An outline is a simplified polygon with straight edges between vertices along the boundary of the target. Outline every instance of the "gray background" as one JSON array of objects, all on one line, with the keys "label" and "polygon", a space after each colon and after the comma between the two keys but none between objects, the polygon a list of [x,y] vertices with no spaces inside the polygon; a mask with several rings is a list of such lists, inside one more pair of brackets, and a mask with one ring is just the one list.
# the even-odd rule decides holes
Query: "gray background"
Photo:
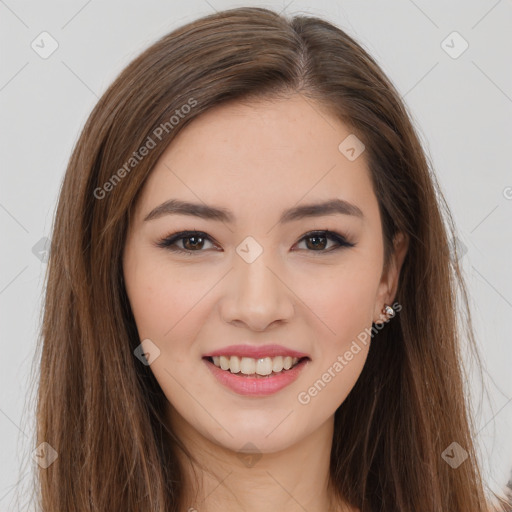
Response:
[{"label": "gray background", "polygon": [[[512,468],[512,381],[510,377],[512,357],[509,321],[512,317],[512,271],[511,262],[512,176],[509,156],[512,130],[511,0],[445,2],[420,0],[383,1],[316,1],[313,8],[301,0],[245,3],[218,0],[160,1],[30,1],[0,0],[1,67],[0,82],[2,185],[0,195],[0,222],[3,251],[0,278],[0,305],[2,328],[2,356],[0,360],[0,510],[13,510],[15,490],[28,485],[32,466],[34,405],[30,385],[35,379],[32,368],[45,270],[45,238],[49,236],[60,184],[73,146],[89,112],[116,75],[147,46],[174,28],[215,10],[244,5],[259,5],[292,14],[301,12],[323,16],[351,34],[373,55],[404,97],[454,215],[481,353],[485,364],[485,390],[471,377],[478,445],[486,479],[493,490],[504,490]],[[39,36],[45,30],[58,42],[58,49],[45,59],[30,46],[39,44],[39,52],[51,49],[49,36]]]}]

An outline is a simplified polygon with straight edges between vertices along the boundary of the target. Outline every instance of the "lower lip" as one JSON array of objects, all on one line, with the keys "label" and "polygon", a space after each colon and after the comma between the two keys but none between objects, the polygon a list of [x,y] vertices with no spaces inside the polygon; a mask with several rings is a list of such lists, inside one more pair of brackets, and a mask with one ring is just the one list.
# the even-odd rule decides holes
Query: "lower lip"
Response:
[{"label": "lower lip", "polygon": [[234,374],[227,370],[222,370],[207,359],[203,359],[207,366],[214,376],[218,379],[220,383],[241,395],[248,396],[267,396],[277,392],[294,382],[309,361],[309,359],[305,359],[299,362],[296,366],[289,370],[284,370],[277,375],[260,378],[250,377],[240,373]]}]

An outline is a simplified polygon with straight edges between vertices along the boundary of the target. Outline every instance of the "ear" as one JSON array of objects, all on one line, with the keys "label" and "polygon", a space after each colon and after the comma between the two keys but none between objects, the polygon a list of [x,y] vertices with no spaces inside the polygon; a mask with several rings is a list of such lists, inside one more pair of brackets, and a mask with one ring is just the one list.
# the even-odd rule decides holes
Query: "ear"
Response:
[{"label": "ear", "polygon": [[374,309],[374,323],[382,322],[384,317],[382,311],[384,304],[392,305],[397,291],[400,272],[404,260],[409,246],[409,236],[399,231],[395,236],[393,242],[393,250],[388,268],[384,270],[378,288]]}]

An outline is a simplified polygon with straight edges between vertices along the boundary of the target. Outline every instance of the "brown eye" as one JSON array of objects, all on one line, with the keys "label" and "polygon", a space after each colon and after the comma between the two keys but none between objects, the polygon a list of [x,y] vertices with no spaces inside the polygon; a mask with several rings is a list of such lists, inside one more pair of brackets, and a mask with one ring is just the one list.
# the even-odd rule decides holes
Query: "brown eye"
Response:
[{"label": "brown eye", "polygon": [[[205,242],[214,245],[210,237],[205,233],[197,231],[184,231],[169,236],[160,240],[156,245],[171,251],[188,255],[192,255],[192,253],[198,253],[205,252]],[[302,237],[298,243],[305,242],[307,252],[326,253],[330,252],[342,247],[353,247],[355,244],[350,243],[341,235],[337,233],[328,231],[318,231],[308,233]],[[329,241],[335,243],[329,247]]]},{"label": "brown eye", "polygon": [[[206,241],[213,245],[209,236],[203,232],[193,231],[187,231],[174,234],[160,240],[156,245],[174,252],[180,252],[189,255],[194,252],[206,252],[202,250]],[[177,244],[181,242],[182,248]]]},{"label": "brown eye", "polygon": [[180,239],[184,241],[183,245],[186,250],[194,250],[201,249],[204,244],[205,240],[206,239],[200,236],[191,236],[189,237],[184,237]]},{"label": "brown eye", "polygon": [[[344,237],[336,233],[328,231],[320,231],[316,232],[312,232],[305,235],[299,242],[305,241],[306,249],[310,252],[331,252],[331,251],[341,247],[352,247],[355,245],[346,241]],[[326,251],[328,245],[328,241],[334,241],[334,246],[330,246]]]},{"label": "brown eye", "polygon": [[321,236],[316,235],[305,238],[307,247],[314,250],[319,249],[324,249],[327,245],[327,237],[325,236]]}]

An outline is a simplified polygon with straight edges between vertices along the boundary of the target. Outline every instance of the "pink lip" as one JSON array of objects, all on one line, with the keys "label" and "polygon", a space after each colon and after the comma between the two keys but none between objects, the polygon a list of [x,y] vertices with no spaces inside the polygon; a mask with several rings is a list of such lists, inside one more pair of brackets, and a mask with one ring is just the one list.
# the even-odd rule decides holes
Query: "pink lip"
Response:
[{"label": "pink lip", "polygon": [[300,358],[309,357],[307,354],[292,350],[279,345],[266,345],[260,346],[242,345],[233,345],[222,348],[203,355],[203,357],[224,356],[229,356],[234,355],[240,357],[248,357],[256,359],[267,357],[288,356]]},{"label": "pink lip", "polygon": [[248,396],[266,396],[277,392],[289,385],[297,379],[300,373],[309,362],[309,359],[305,359],[289,370],[284,370],[278,374],[260,378],[246,376],[240,373],[235,374],[217,367],[207,359],[202,358],[208,368],[220,383],[241,395]]}]

